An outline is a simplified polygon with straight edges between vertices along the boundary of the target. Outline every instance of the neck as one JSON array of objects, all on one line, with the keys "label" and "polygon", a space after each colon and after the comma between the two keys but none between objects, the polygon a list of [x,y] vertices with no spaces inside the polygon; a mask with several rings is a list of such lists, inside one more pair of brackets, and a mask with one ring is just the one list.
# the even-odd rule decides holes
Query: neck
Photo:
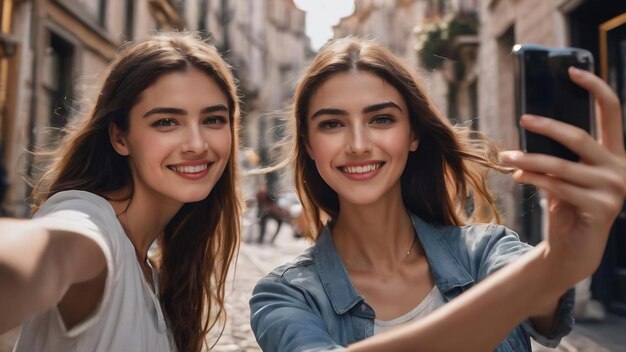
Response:
[{"label": "neck", "polygon": [[162,234],[165,227],[178,211],[182,205],[180,204],[172,204],[152,199],[145,194],[136,190],[131,199],[125,199],[128,192],[116,192],[109,197],[112,205],[129,239],[135,248],[138,256],[141,261],[146,261],[151,244]]},{"label": "neck", "polygon": [[415,248],[418,243],[413,225],[407,210],[402,201],[400,193],[395,197],[390,197],[386,201],[368,205],[353,205],[340,202],[340,213],[332,232],[335,245],[346,266],[356,270],[392,270],[402,264],[406,259],[420,252]]}]

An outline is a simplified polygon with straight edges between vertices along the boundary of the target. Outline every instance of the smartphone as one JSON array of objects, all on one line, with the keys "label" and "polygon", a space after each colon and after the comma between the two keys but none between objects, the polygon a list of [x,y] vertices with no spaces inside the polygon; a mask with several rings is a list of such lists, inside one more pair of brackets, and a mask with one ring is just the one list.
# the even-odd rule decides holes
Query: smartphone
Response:
[{"label": "smartphone", "polygon": [[[595,137],[595,124],[593,99],[590,93],[571,81],[568,74],[568,67],[573,66],[584,70],[593,71],[593,56],[588,50],[577,48],[552,48],[535,45],[518,45],[513,46],[513,52],[515,59],[516,110],[517,122],[523,114],[530,114],[539,115],[555,119],[579,127]],[[544,136],[527,131],[520,127],[520,142],[522,150],[526,152],[547,154],[573,161],[578,161],[579,157],[561,144]]]}]

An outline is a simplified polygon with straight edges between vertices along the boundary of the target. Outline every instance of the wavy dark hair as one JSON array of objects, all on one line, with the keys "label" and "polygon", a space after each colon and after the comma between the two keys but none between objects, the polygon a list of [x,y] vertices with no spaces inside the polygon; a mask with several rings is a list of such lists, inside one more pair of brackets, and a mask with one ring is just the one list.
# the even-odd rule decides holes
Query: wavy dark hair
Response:
[{"label": "wavy dark hair", "polygon": [[35,209],[55,193],[67,190],[83,190],[102,195],[125,188],[132,190],[128,198],[132,198],[133,183],[127,157],[119,155],[113,148],[109,134],[109,125],[115,124],[124,132],[128,131],[130,111],[142,92],[163,75],[171,72],[184,71],[191,67],[201,70],[214,80],[228,98],[232,143],[229,160],[222,175],[206,199],[184,205],[166,226],[159,239],[161,252],[159,263],[161,286],[161,301],[179,351],[201,351],[207,334],[226,314],[224,307],[226,276],[230,265],[238,250],[242,205],[237,185],[238,175],[236,155],[238,125],[240,114],[235,81],[230,68],[214,47],[192,33],[167,33],[153,36],[146,40],[126,45],[111,65],[94,107],[87,117],[73,126],[53,153],[53,159],[33,190]]},{"label": "wavy dark hair", "polygon": [[[511,170],[497,164],[497,147],[477,132],[461,126],[452,126],[448,120],[440,114],[412,71],[386,48],[371,40],[349,37],[330,41],[322,48],[298,83],[295,92],[291,119],[293,140],[290,161],[294,164],[296,189],[303,205],[305,216],[309,225],[307,234],[314,238],[322,227],[325,218],[337,219],[339,211],[339,200],[336,192],[329,187],[319,174],[314,161],[309,156],[305,147],[308,138],[307,117],[311,95],[330,77],[339,73],[351,71],[362,71],[374,74],[391,84],[402,96],[407,106],[411,129],[420,140],[418,150],[410,153],[401,180],[403,201],[407,209],[430,223],[444,225],[463,225],[469,221],[486,222],[501,222],[501,216],[486,184],[486,172],[491,169],[506,173]],[[470,199],[473,205],[473,211],[466,211]]]}]

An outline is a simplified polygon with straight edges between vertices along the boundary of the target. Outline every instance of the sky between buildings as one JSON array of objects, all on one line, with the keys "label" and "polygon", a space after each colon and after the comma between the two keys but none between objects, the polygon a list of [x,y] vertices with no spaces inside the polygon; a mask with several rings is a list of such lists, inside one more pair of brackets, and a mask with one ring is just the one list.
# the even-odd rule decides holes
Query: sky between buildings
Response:
[{"label": "sky between buildings", "polygon": [[333,36],[332,26],[337,24],[341,18],[352,14],[354,10],[354,0],[294,0],[295,5],[306,12],[306,33],[311,39],[311,44],[314,50],[317,50]]}]

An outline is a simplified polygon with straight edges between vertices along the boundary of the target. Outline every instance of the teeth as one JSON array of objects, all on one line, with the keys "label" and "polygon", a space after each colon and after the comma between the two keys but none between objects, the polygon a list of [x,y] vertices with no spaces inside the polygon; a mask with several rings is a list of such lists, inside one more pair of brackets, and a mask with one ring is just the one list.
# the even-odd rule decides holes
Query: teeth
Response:
[{"label": "teeth", "polygon": [[191,166],[173,166],[173,168],[176,172],[183,173],[198,173],[203,171],[207,169],[207,164],[201,164],[203,165]]},{"label": "teeth", "polygon": [[361,166],[345,166],[341,168],[344,172],[352,174],[358,174],[370,172],[375,170],[381,167],[382,163],[375,163],[377,164],[372,164]]}]

